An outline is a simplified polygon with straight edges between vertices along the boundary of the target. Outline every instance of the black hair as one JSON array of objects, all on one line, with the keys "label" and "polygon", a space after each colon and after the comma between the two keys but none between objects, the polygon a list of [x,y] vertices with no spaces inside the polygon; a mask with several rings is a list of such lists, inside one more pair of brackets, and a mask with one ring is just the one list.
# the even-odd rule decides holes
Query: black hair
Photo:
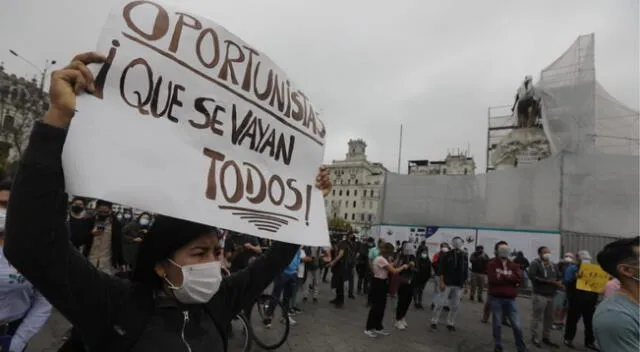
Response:
[{"label": "black hair", "polygon": [[85,199],[81,197],[73,197],[71,201],[71,203],[73,203],[77,201],[80,201],[84,204],[86,204]]},{"label": "black hair", "polygon": [[496,243],[494,247],[494,250],[497,251],[499,246],[503,245],[507,245],[509,244],[505,241],[500,241]]},{"label": "black hair", "polygon": [[477,247],[476,245],[476,250],[484,250],[484,247],[482,245],[478,245]]},{"label": "black hair", "polygon": [[145,215],[149,217],[149,220],[152,220],[153,218],[152,214],[148,212],[144,212],[140,213],[136,219],[138,221],[140,220],[142,216],[146,216]]},{"label": "black hair", "polygon": [[640,247],[640,236],[635,236],[637,237],[621,239],[610,243],[605,246],[602,251],[598,253],[597,258],[598,263],[605,272],[618,279],[620,278],[617,271],[617,265],[621,263],[630,262],[633,260],[638,260],[638,253],[634,251],[634,247]]},{"label": "black hair", "polygon": [[146,287],[150,289],[160,289],[162,286],[162,279],[156,274],[154,269],[157,263],[167,259],[172,258],[175,252],[190,242],[205,234],[217,233],[217,229],[211,226],[167,216],[157,215],[155,220],[144,240],[141,244],[138,252],[136,264],[133,274],[133,281],[141,283]]},{"label": "black hair", "polygon": [[548,249],[548,247],[544,246],[540,246],[537,251],[538,254],[541,254],[543,250]]},{"label": "black hair", "polygon": [[98,208],[104,206],[109,207],[111,209],[113,205],[114,204],[110,202],[105,200],[100,199],[96,201],[96,208]]},{"label": "black hair", "polygon": [[12,183],[12,181],[10,180],[5,180],[0,182],[0,191],[11,191]]}]

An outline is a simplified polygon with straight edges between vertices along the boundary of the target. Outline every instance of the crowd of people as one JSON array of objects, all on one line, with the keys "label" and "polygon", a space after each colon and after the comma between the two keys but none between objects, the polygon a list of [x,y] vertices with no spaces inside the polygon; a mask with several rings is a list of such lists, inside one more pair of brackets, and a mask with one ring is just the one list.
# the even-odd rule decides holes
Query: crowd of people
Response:
[{"label": "crowd of people", "polygon": [[[99,199],[94,211],[89,212],[82,198],[67,199],[61,157],[68,127],[75,112],[76,93],[96,90],[88,64],[105,62],[105,57],[94,52],[77,55],[67,67],[52,74],[50,90],[51,108],[35,126],[14,181],[0,184],[0,347],[11,352],[23,352],[31,338],[42,328],[54,307],[74,326],[63,351],[226,351],[231,320],[273,283],[272,294],[282,300],[292,325],[303,301],[318,302],[319,284],[329,281],[336,294],[331,303],[337,308],[345,307],[345,284],[349,300],[364,295],[370,310],[365,325],[365,334],[372,338],[389,335],[383,324],[388,297],[395,299],[395,329],[408,329],[407,317],[412,301],[417,311],[422,310],[427,283],[433,282],[431,330],[437,331],[443,311],[448,314],[444,320],[448,331],[454,333],[460,301],[467,292],[470,299],[485,303],[485,323],[491,314],[495,351],[502,351],[501,326],[511,325],[519,352],[527,351],[516,300],[527,272],[533,287],[530,343],[555,347],[550,332],[564,324],[564,344],[572,348],[579,319],[585,324],[585,347],[597,352],[596,340],[604,352],[638,351],[638,323],[639,237],[619,240],[607,245],[597,257],[598,264],[615,279],[608,287],[608,297],[599,304],[597,293],[580,290],[575,285],[581,274],[581,265],[593,261],[589,253],[581,250],[575,258],[568,252],[560,265],[551,262],[549,248],[541,247],[535,260],[523,271],[523,262],[514,261],[507,241],[497,242],[490,256],[480,246],[469,257],[459,236],[442,245],[431,258],[425,241],[415,248],[410,242],[393,244],[371,238],[359,241],[353,232],[334,242],[331,248],[309,247],[263,240],[172,217],[142,212],[136,215],[129,209],[115,214],[113,204]],[[326,196],[332,187],[326,167],[320,167],[315,184]]]}]

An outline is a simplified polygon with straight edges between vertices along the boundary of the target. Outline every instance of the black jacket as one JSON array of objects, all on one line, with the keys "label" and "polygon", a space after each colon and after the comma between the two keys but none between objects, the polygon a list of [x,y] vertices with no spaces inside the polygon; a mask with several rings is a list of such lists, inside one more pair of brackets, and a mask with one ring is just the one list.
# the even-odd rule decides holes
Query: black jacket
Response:
[{"label": "black jacket", "polygon": [[[131,351],[144,352],[188,350],[186,342],[194,352],[227,350],[227,328],[233,317],[258,296],[291,261],[298,250],[298,245],[278,243],[265,255],[256,260],[249,268],[224,279],[218,292],[208,303],[200,305],[182,305],[171,299],[163,299],[141,284],[112,277],[98,271],[72,245],[68,239],[66,221],[67,196],[64,192],[64,179],[61,161],[61,154],[66,135],[64,130],[37,122],[14,181],[7,217],[4,251],[7,258],[48,300],[58,310],[76,327],[90,351]],[[33,214],[38,214],[38,221],[33,221]],[[181,336],[184,330],[184,342]]]},{"label": "black jacket", "polygon": [[468,255],[463,251],[458,249],[454,249],[450,251],[441,254],[438,261],[439,270],[446,286],[450,286],[463,287],[468,278]]},{"label": "black jacket", "polygon": [[475,252],[470,255],[471,271],[473,273],[486,275],[487,265],[490,259],[487,254],[483,252],[479,253]]}]

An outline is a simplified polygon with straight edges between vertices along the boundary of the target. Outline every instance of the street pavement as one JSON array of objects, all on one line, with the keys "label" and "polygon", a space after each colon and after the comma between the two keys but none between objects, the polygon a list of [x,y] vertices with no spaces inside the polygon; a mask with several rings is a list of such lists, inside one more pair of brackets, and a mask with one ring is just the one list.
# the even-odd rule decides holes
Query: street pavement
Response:
[{"label": "street pavement", "polygon": [[[322,285],[319,303],[308,302],[299,304],[303,312],[295,317],[297,324],[291,327],[291,332],[286,343],[276,351],[282,352],[293,351],[316,352],[406,352],[410,351],[423,352],[493,352],[491,325],[480,323],[483,305],[478,303],[470,302],[468,298],[463,298],[457,321],[457,332],[448,332],[442,323],[438,332],[431,332],[429,328],[431,312],[429,310],[419,311],[411,307],[407,315],[408,329],[403,331],[393,329],[396,300],[390,298],[385,316],[385,327],[391,332],[391,336],[372,338],[363,335],[368,310],[365,306],[365,296],[359,296],[354,300],[347,300],[345,308],[337,309],[327,302],[333,297],[327,283]],[[45,327],[30,343],[27,352],[53,352],[60,346],[62,337],[70,326],[59,313],[54,313]],[[526,340],[529,342],[530,332],[531,301],[527,298],[520,298],[517,303]],[[505,351],[515,351],[511,329],[507,327],[502,328]],[[578,334],[574,342],[581,351],[583,339],[582,326],[580,322]],[[563,341],[561,332],[555,330],[552,334],[552,340],[559,344]],[[538,349],[530,345],[530,351],[553,351],[552,349]],[[571,351],[563,346],[555,351]],[[254,345],[253,351],[258,352],[262,350]],[[441,320],[445,318],[444,311]]]}]

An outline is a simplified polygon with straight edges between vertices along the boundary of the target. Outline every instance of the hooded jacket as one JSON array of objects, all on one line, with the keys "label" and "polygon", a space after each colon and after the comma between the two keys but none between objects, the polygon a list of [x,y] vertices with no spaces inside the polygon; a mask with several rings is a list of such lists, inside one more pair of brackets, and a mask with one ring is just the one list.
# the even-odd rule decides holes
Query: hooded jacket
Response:
[{"label": "hooded jacket", "polygon": [[468,278],[469,265],[468,264],[468,255],[462,250],[458,249],[454,249],[447,252],[439,252],[441,253],[438,259],[438,271],[442,277],[446,286],[450,286],[463,287]]},{"label": "hooded jacket", "polygon": [[[140,352],[177,351],[206,352],[227,350],[227,328],[234,316],[257,297],[290,262],[299,249],[298,245],[276,243],[266,255],[256,260],[249,268],[223,279],[219,291],[206,304],[186,305],[156,292],[148,285],[135,281],[131,282],[112,277],[98,271],[70,243],[65,222],[67,197],[65,193],[61,156],[67,131],[37,122],[31,135],[29,145],[23,156],[12,188],[11,203],[8,210],[4,250],[6,257],[79,332],[90,351],[131,351]],[[142,270],[144,264],[139,257],[137,270]],[[33,213],[40,215],[38,221],[33,221]]]}]

